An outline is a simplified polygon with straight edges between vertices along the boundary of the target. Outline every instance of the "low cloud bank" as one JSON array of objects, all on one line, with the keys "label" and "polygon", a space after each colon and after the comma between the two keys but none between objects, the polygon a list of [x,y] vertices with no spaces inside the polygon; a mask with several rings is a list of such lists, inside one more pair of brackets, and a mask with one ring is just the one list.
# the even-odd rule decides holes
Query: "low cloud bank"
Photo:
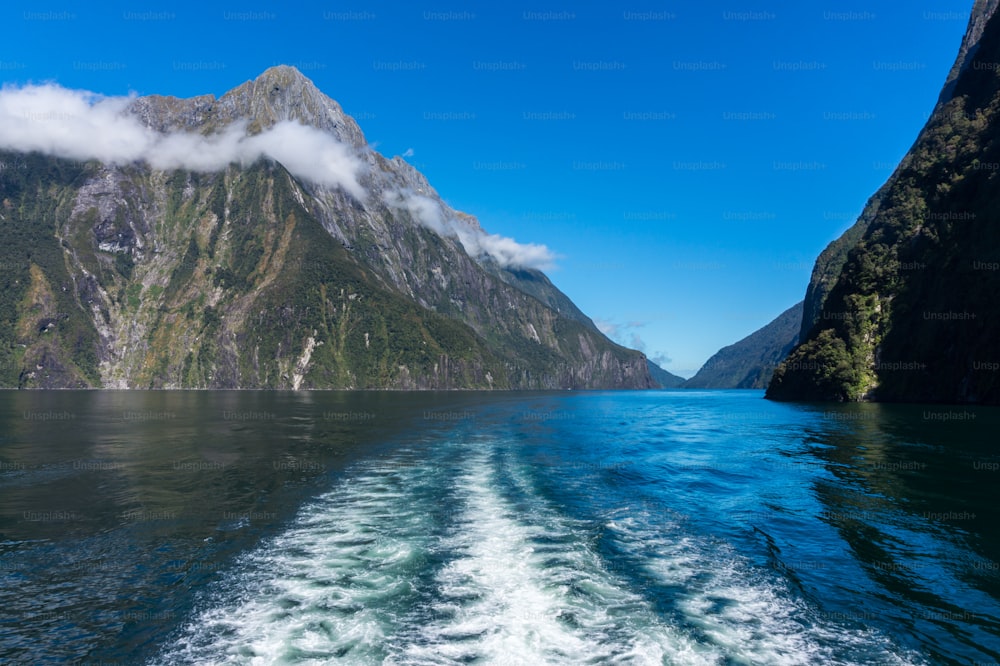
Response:
[{"label": "low cloud bank", "polygon": [[[120,165],[143,162],[158,170],[182,169],[205,172],[221,171],[231,164],[248,165],[263,157],[279,162],[295,176],[327,186],[341,187],[361,202],[367,198],[359,179],[365,165],[352,149],[321,130],[285,120],[255,135],[247,136],[245,124],[237,123],[209,136],[191,132],[157,133],[127,111],[135,97],[105,97],[86,91],[68,89],[54,84],[39,85],[7,86],[0,89],[0,149],[41,154],[82,161],[91,160]],[[519,243],[510,238],[489,233],[446,214],[437,200],[412,192],[397,192],[385,198],[390,206],[408,211],[415,220],[443,236],[456,237],[472,257],[489,256],[506,268],[550,269],[556,256],[544,245]]]},{"label": "low cloud bank", "polygon": [[247,136],[244,124],[234,124],[215,134],[207,135],[185,132],[159,133],[145,126],[126,111],[133,97],[102,97],[86,91],[72,90],[51,84],[0,88],[0,149],[27,152],[35,151],[57,157],[79,160],[96,160],[111,164],[125,164],[142,161],[160,170],[183,169],[198,171],[219,171],[234,163],[247,165],[264,156],[279,162],[295,176],[330,186],[339,186],[361,201],[365,194],[358,179],[363,164],[347,146],[320,130],[285,120],[254,136]]},{"label": "low cloud bank", "polygon": [[409,191],[402,192],[394,191],[385,196],[386,203],[392,207],[405,210],[419,223],[443,236],[456,237],[470,256],[474,257],[489,256],[504,268],[524,268],[547,270],[554,266],[556,255],[544,245],[520,243],[511,238],[495,234],[490,234],[459,219],[449,216],[438,201],[429,197]]}]

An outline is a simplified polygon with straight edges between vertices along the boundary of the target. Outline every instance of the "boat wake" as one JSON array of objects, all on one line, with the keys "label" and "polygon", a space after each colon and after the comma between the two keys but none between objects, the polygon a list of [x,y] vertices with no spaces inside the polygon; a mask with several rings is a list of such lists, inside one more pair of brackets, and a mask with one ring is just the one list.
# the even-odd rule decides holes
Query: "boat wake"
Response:
[{"label": "boat wake", "polygon": [[[756,571],[732,552],[662,517],[618,507],[591,521],[570,518],[534,487],[533,475],[545,473],[522,463],[502,442],[472,439],[424,450],[398,450],[389,458],[359,463],[331,490],[305,507],[288,529],[239,560],[228,576],[203,596],[198,610],[153,663],[314,664],[691,664],[915,663],[876,632],[825,620],[776,575]],[[601,539],[609,540],[621,557],[616,559],[600,548]]]}]

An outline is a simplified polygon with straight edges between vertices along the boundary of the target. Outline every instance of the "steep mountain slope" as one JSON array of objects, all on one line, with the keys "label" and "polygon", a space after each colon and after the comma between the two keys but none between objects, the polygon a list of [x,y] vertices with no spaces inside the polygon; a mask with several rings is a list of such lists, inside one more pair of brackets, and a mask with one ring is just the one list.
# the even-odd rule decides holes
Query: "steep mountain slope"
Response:
[{"label": "steep mountain slope", "polygon": [[[294,68],[278,67],[218,98],[139,97],[121,112],[152,130],[161,152],[146,160],[74,160],[31,152],[0,152],[0,232],[9,240],[0,251],[0,384],[25,387],[403,388],[643,388],[653,386],[643,355],[611,343],[539,270],[518,263],[519,255],[533,250],[484,232],[474,218],[451,210],[418,172],[399,158],[390,160],[369,149],[356,123]],[[208,145],[204,168],[175,168],[175,146]],[[215,164],[212,151],[227,144],[239,153],[227,166]],[[265,157],[246,148],[269,141],[270,151]],[[332,171],[338,178],[311,177]]]},{"label": "steep mountain slope", "polygon": [[802,342],[775,373],[766,396],[780,400],[865,400],[1000,403],[1000,381],[996,361],[1000,356],[1000,314],[995,296],[1000,288],[1000,228],[996,223],[1000,205],[1000,115],[1000,25],[994,0],[976,2],[962,50],[935,111],[889,182],[879,191],[860,222],[819,259],[807,297]]},{"label": "steep mountain slope", "polygon": [[673,374],[663,369],[659,366],[651,361],[647,361],[650,373],[654,381],[663,389],[678,388],[682,386],[686,380],[682,377]]},{"label": "steep mountain slope", "polygon": [[800,302],[788,309],[764,327],[739,341],[722,349],[710,358],[696,374],[684,383],[683,388],[754,389],[766,388],[776,367],[787,355],[797,342],[801,325],[803,303]]},{"label": "steep mountain slope", "polygon": [[[828,245],[816,260],[804,300],[804,312],[799,339],[805,341],[819,318],[827,296],[839,277],[851,249],[857,245],[872,222],[876,219],[884,201],[899,184],[900,177],[911,164],[914,152],[910,150],[887,181],[867,202],[855,224]],[[940,112],[953,97],[956,82],[960,74],[969,68],[988,20],[995,13],[1000,0],[975,0],[968,27],[955,62],[944,85],[937,104],[936,112]]]}]

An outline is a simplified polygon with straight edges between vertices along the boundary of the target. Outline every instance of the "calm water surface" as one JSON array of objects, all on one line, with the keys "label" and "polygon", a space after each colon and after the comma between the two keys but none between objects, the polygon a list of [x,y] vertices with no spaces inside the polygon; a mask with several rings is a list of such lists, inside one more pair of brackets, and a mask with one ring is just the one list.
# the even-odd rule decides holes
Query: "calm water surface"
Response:
[{"label": "calm water surface", "polygon": [[604,393],[1,392],[0,404],[0,663],[301,664],[995,664],[1000,661],[1000,417],[999,409],[884,405],[790,405],[769,403],[756,391],[668,391]]}]

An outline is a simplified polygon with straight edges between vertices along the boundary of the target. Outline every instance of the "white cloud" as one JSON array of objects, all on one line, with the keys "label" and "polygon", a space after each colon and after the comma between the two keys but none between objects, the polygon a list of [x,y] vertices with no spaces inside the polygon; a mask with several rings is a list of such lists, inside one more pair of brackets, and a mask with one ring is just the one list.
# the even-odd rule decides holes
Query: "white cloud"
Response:
[{"label": "white cloud", "polygon": [[[134,97],[104,97],[87,91],[71,90],[52,84],[19,87],[7,86],[0,89],[0,149],[43,154],[77,160],[96,160],[110,164],[126,164],[142,161],[159,170],[184,169],[199,171],[219,171],[234,163],[249,165],[263,156],[277,161],[297,177],[328,186],[339,186],[359,200],[367,198],[358,178],[365,166],[349,147],[320,130],[289,121],[280,122],[257,135],[247,136],[245,124],[237,123],[211,135],[186,132],[163,133],[152,130],[127,111]],[[418,222],[442,235],[456,237],[472,257],[490,256],[502,267],[548,269],[554,265],[555,256],[545,245],[517,243],[514,239],[486,232],[447,213],[438,200],[409,191],[386,196],[390,206],[406,209]],[[413,156],[412,148],[403,157]]]},{"label": "white cloud", "polygon": [[637,350],[647,355],[647,358],[661,367],[672,362],[671,358],[663,352],[649,352],[646,343],[636,330],[644,327],[647,323],[640,321],[630,321],[624,324],[619,324],[610,320],[595,318],[593,320],[598,329],[605,335],[617,343],[628,348]]},{"label": "white cloud", "polygon": [[429,197],[411,192],[388,191],[384,197],[386,202],[390,207],[404,209],[416,220],[421,224],[441,235],[456,235],[451,226],[446,223],[444,211],[438,201]]},{"label": "white cloud", "polygon": [[654,363],[662,368],[665,368],[665,366],[673,362],[673,359],[666,354],[661,352],[657,352],[652,354],[647,354],[647,358]]},{"label": "white cloud", "polygon": [[157,169],[188,169],[198,171],[219,171],[232,163],[249,164],[264,156],[279,162],[295,176],[329,186],[339,186],[360,200],[366,195],[358,180],[363,163],[346,146],[321,130],[285,120],[254,136],[248,136],[243,125],[237,123],[213,135],[180,132],[160,133],[145,126],[135,117],[128,114],[127,109],[133,97],[102,97],[86,91],[70,90],[51,84],[0,88],[0,148],[22,152],[37,151],[48,155],[79,160],[98,160],[105,163],[122,164],[143,161]]},{"label": "white cloud", "polygon": [[480,254],[484,253],[494,258],[501,266],[512,267],[535,268],[541,270],[551,269],[554,265],[554,255],[546,246],[532,243],[520,243],[511,238],[498,235],[480,232],[472,235],[466,241],[460,233],[460,237],[468,252],[470,246],[478,249]]},{"label": "white cloud", "polygon": [[438,200],[410,191],[401,192],[395,191],[385,194],[385,201],[389,206],[406,210],[419,223],[441,235],[456,237],[471,257],[489,256],[504,268],[532,268],[546,271],[554,266],[555,254],[544,245],[520,243],[511,238],[485,232],[479,228],[447,214]]},{"label": "white cloud", "polygon": [[593,321],[598,330],[606,336],[612,339],[617,339],[620,333],[620,325],[613,322],[612,321],[599,318],[594,318]]},{"label": "white cloud", "polygon": [[268,130],[245,140],[248,155],[244,156],[243,162],[251,162],[264,155],[279,162],[296,176],[327,185],[340,186],[359,200],[365,199],[365,191],[357,180],[363,165],[349,147],[320,130],[289,121],[277,124]]}]

